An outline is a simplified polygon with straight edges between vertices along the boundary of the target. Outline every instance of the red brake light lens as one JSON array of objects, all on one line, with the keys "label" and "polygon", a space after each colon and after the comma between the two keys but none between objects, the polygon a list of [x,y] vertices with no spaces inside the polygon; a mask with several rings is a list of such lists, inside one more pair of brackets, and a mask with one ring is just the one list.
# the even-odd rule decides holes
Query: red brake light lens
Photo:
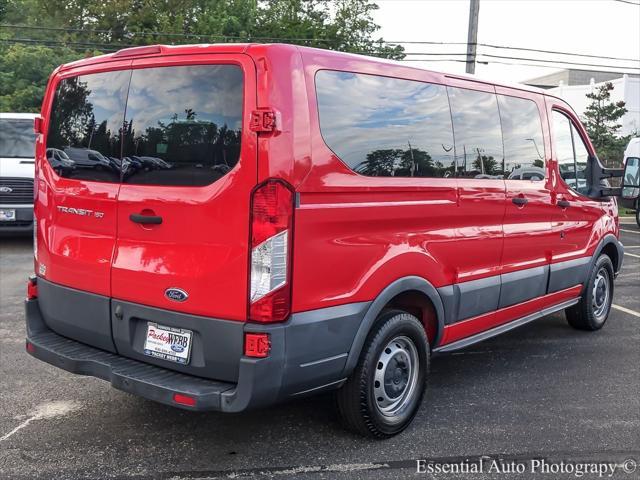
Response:
[{"label": "red brake light lens", "polygon": [[27,283],[27,299],[30,300],[34,299],[38,297],[37,279],[35,276],[31,276],[33,277],[30,277]]},{"label": "red brake light lens", "polygon": [[290,186],[279,180],[272,179],[262,184],[253,192],[251,212],[251,250],[250,255],[248,316],[249,320],[260,322],[274,322],[286,320],[290,313],[291,293],[291,249],[293,222],[293,192]]},{"label": "red brake light lens", "polygon": [[270,347],[270,341],[268,333],[245,333],[245,356],[257,358],[264,358],[269,355]]}]

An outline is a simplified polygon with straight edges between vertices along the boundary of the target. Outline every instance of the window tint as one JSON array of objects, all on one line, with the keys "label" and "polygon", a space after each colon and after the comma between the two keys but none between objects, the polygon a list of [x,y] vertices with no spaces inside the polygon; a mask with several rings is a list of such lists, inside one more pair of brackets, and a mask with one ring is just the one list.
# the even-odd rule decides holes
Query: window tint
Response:
[{"label": "window tint", "polygon": [[496,95],[492,93],[456,88],[449,88],[449,95],[455,136],[458,176],[470,178],[502,178],[505,170],[500,119]]},{"label": "window tint", "polygon": [[427,83],[362,74],[330,71],[319,71],[316,76],[316,84],[321,132],[326,143],[350,168],[360,174],[370,176],[424,177],[446,177],[454,175],[454,153],[451,120],[446,91],[446,87]]},{"label": "window tint", "polygon": [[33,120],[27,119],[0,119],[0,157],[25,158],[34,158],[35,148],[35,135],[34,131]]},{"label": "window tint", "polygon": [[578,180],[577,187],[577,191],[583,194],[588,194],[588,189],[586,173],[589,156],[588,151],[577,130],[573,124],[571,126],[574,145],[575,149],[576,163],[575,167],[576,169],[576,177]]},{"label": "window tint", "polygon": [[221,177],[233,168],[239,160],[243,101],[243,80],[242,71],[239,67],[230,65],[205,65],[199,66],[154,68],[133,70],[127,105],[123,153],[123,181],[129,183],[168,185],[207,185]]},{"label": "window tint", "polygon": [[47,157],[53,169],[63,176],[77,179],[114,182],[120,181],[120,142],[125,100],[131,71],[114,71],[64,79],[59,83],[52,107],[49,130],[47,138]]},{"label": "window tint", "polygon": [[545,179],[544,148],[542,126],[538,108],[535,102],[527,99],[497,95],[502,128],[504,147],[504,177],[510,179],[535,180],[541,180]]},{"label": "window tint", "polygon": [[557,111],[553,111],[554,144],[556,156],[559,166],[560,174],[566,184],[574,190],[581,193],[587,193],[588,189],[586,177],[586,168],[588,161],[588,152],[577,131],[571,122],[568,117]]}]

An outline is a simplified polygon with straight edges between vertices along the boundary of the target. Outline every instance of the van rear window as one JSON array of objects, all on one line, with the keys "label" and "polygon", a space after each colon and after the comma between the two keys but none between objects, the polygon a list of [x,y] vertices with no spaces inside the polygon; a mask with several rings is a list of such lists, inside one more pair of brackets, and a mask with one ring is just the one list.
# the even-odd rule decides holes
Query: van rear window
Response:
[{"label": "van rear window", "polygon": [[231,65],[198,65],[127,70],[93,74],[65,79],[60,82],[52,107],[47,143],[47,159],[54,170],[63,177],[96,181],[164,185],[205,186],[213,182],[231,170],[239,161],[243,99],[243,80],[241,68]]},{"label": "van rear window", "polygon": [[125,120],[122,173],[124,182],[142,184],[205,186],[220,178],[234,167],[239,160],[243,98],[243,83],[242,70],[236,65],[204,65],[198,66],[163,67],[134,70],[132,75]]},{"label": "van rear window", "polygon": [[131,71],[124,70],[73,77],[61,80],[57,89],[50,116],[50,123],[47,138],[47,158],[52,168],[60,175],[64,177],[91,181],[120,182],[121,133],[126,95]]}]

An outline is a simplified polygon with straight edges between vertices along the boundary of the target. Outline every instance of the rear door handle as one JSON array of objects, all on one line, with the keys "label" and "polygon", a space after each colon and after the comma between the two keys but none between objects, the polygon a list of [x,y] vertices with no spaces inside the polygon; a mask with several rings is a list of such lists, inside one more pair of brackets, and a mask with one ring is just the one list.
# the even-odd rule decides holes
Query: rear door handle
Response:
[{"label": "rear door handle", "polygon": [[528,199],[523,197],[513,197],[511,202],[519,206],[522,206],[528,203]]},{"label": "rear door handle", "polygon": [[130,214],[129,218],[132,222],[142,224],[162,224],[162,216],[156,216],[137,214]]},{"label": "rear door handle", "polygon": [[557,203],[558,206],[562,208],[567,208],[571,206],[571,204],[569,201],[565,200],[558,200]]}]

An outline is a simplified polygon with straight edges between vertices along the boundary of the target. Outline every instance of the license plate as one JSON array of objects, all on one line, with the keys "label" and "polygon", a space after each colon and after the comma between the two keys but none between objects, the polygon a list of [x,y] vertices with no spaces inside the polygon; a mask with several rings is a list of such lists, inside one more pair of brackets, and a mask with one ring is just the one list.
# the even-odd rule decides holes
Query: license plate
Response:
[{"label": "license plate", "polygon": [[144,353],[150,356],[182,364],[188,364],[190,355],[191,344],[193,332],[189,330],[158,325],[157,323],[148,322],[147,327],[147,332],[144,345]]},{"label": "license plate", "polygon": [[16,220],[15,209],[0,209],[0,221],[14,221]]}]

